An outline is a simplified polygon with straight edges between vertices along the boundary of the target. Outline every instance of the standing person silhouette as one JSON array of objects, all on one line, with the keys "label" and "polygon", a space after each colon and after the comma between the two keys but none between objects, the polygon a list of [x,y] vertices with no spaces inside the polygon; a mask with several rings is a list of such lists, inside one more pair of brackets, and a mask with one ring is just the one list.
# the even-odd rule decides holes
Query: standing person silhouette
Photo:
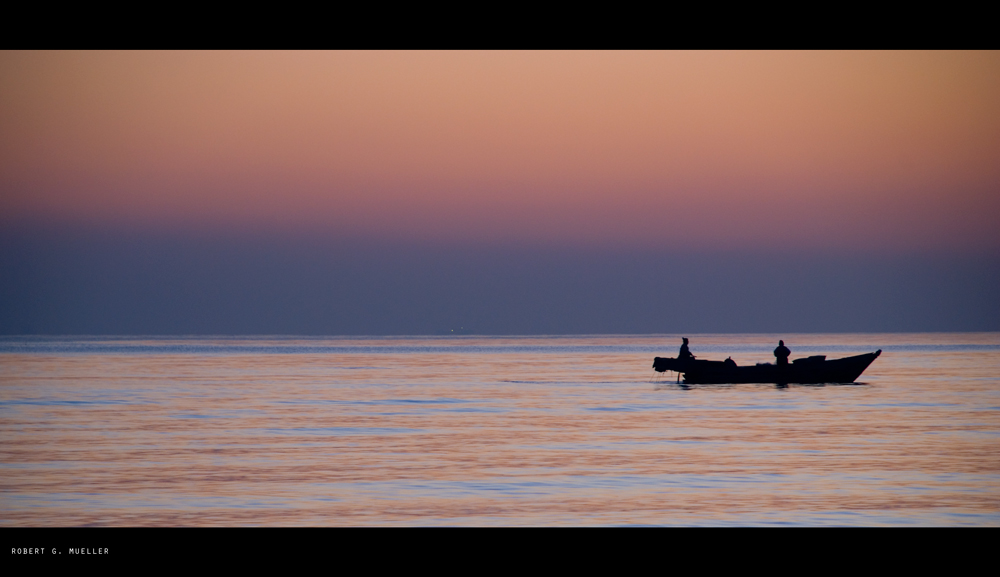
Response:
[{"label": "standing person silhouette", "polygon": [[788,358],[790,355],[790,350],[784,345],[783,340],[779,340],[779,346],[775,349],[773,353],[776,358],[776,363],[779,367],[788,365]]},{"label": "standing person silhouette", "polygon": [[689,343],[688,338],[683,338],[683,343],[680,349],[678,356],[678,360],[693,360],[694,358],[689,349],[688,344]]}]

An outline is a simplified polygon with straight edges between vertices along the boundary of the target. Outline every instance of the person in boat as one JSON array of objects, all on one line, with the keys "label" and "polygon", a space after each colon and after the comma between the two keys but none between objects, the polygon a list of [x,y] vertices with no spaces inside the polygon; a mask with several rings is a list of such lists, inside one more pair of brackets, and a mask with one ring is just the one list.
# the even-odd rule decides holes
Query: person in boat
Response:
[{"label": "person in boat", "polygon": [[693,360],[695,357],[691,353],[689,349],[689,342],[688,338],[683,338],[683,343],[680,349],[678,356],[678,360],[682,361],[685,360]]},{"label": "person in boat", "polygon": [[790,350],[784,345],[783,340],[779,340],[779,344],[773,353],[776,358],[776,364],[779,366],[788,366],[788,358],[790,355]]}]

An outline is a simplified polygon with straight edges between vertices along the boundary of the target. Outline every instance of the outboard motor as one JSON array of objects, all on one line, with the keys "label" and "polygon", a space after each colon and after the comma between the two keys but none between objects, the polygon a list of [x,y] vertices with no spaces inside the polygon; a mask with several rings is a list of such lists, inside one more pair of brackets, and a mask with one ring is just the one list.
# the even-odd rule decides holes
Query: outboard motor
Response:
[{"label": "outboard motor", "polygon": [[654,357],[653,370],[661,373],[670,370],[681,372],[677,358],[668,358]]}]

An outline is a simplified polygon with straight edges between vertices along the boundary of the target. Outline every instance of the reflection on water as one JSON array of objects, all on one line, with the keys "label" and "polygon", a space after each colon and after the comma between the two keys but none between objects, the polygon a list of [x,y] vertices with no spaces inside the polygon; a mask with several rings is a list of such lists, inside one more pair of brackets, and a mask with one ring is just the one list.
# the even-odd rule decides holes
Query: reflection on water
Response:
[{"label": "reflection on water", "polygon": [[883,349],[883,354],[853,385],[681,385],[651,370],[652,356],[674,356],[681,340],[673,336],[335,338],[0,338],[0,526],[152,525],[156,526],[263,525],[883,525],[1000,525],[1000,333],[969,334],[689,335],[694,355],[746,364],[770,360],[777,338],[784,338],[795,358],[817,353],[837,357]]}]

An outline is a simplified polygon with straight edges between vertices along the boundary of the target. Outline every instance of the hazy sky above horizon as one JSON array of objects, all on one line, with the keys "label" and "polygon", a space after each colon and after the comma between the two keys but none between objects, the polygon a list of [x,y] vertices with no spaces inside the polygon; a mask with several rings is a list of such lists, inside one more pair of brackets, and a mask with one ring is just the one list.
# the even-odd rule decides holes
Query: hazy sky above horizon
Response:
[{"label": "hazy sky above horizon", "polygon": [[449,334],[453,328],[483,334],[1000,330],[1000,52],[580,52],[0,52],[0,334]]},{"label": "hazy sky above horizon", "polygon": [[163,230],[310,232],[335,237],[429,243],[692,249],[766,249],[996,252],[1000,242],[1000,52],[2,52],[0,56],[0,217],[6,223],[48,223]]}]

